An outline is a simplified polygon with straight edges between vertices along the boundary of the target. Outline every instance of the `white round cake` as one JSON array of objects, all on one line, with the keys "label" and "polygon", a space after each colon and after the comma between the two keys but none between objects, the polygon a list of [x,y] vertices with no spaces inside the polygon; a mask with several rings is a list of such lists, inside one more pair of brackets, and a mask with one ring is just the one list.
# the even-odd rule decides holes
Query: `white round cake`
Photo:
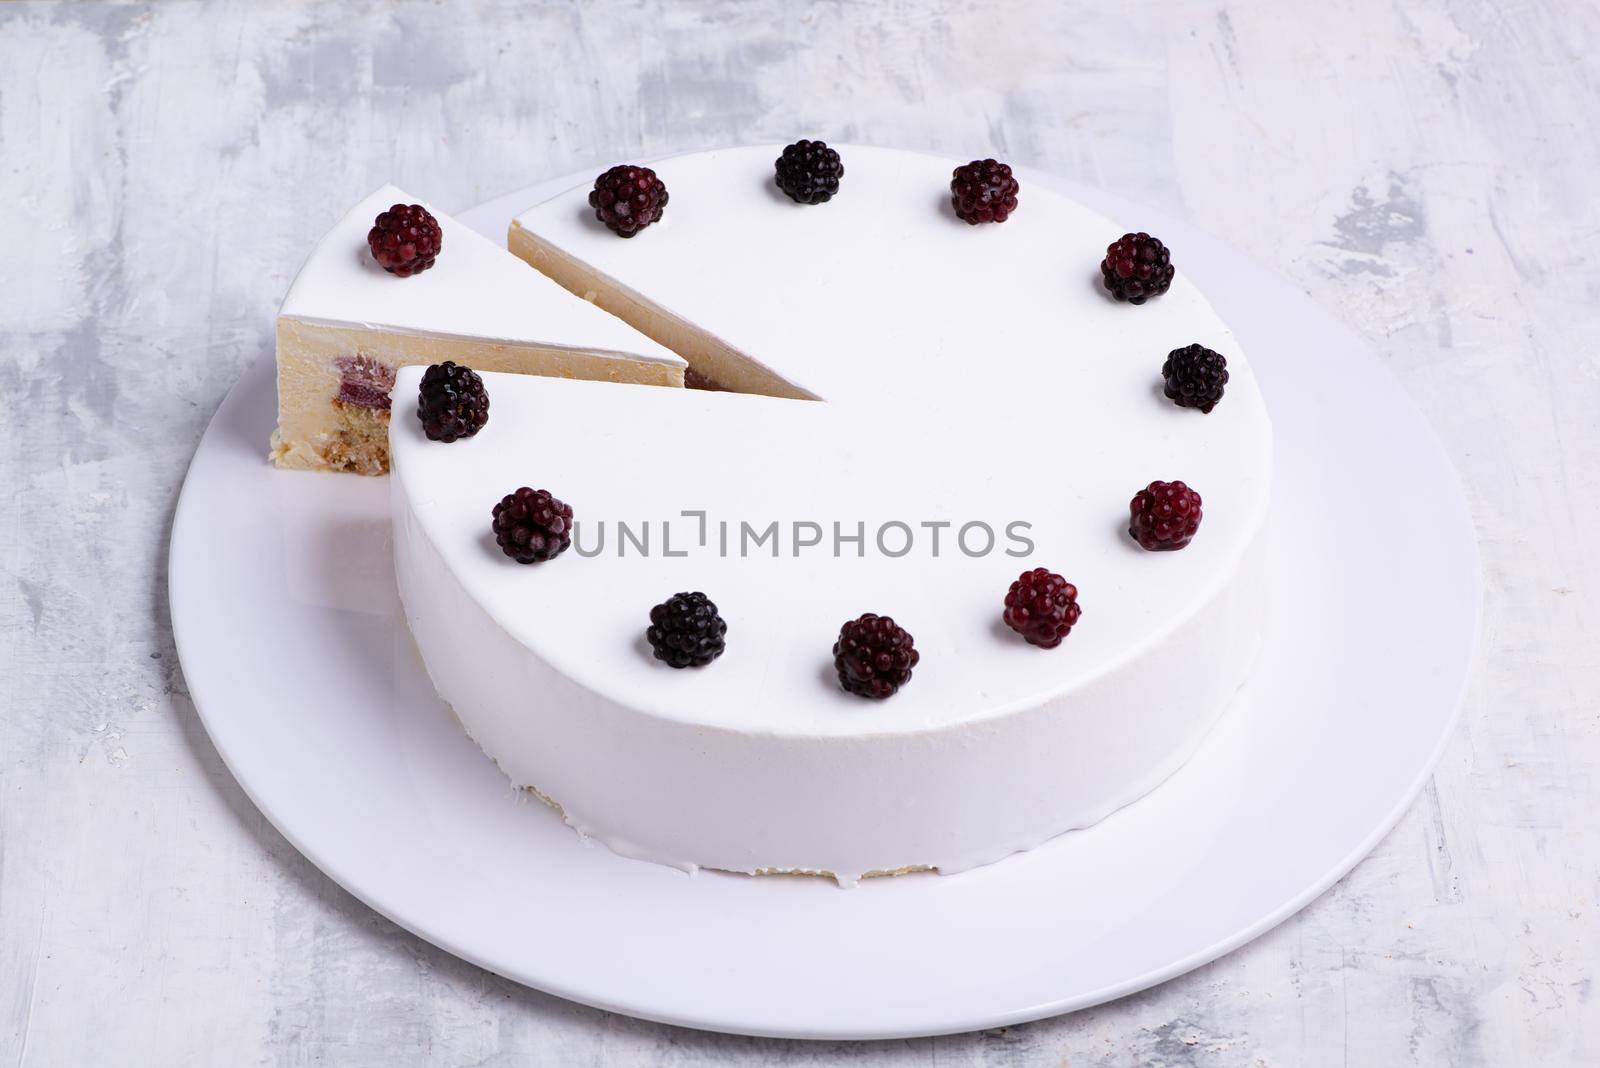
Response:
[{"label": "white round cake", "polygon": [[[1151,790],[1189,758],[1249,674],[1262,626],[1271,439],[1266,411],[1244,353],[1178,265],[1170,290],[1138,307],[1110,299],[1098,270],[1108,245],[1127,229],[1023,178],[1017,210],[1004,223],[967,226],[950,209],[951,161],[884,149],[839,146],[845,169],[839,194],[824,204],[793,204],[773,184],[778,145],[684,155],[653,166],[671,195],[662,219],[624,241],[600,225],[583,186],[527,211],[512,224],[511,251],[688,361],[691,375],[720,392],[485,373],[491,416],[478,434],[447,444],[426,438],[413,407],[423,368],[400,369],[390,433],[397,578],[408,621],[437,691],[515,785],[537,791],[577,830],[625,854],[689,869],[827,874],[848,885],[864,875],[972,868],[1094,822]],[[913,636],[921,660],[894,696],[872,701],[841,689],[832,649],[844,623],[868,612],[892,617]],[[550,561],[524,567],[501,553],[490,530],[491,508],[520,485],[548,490],[575,511],[573,547]],[[673,671],[644,639],[651,607],[682,591],[705,591],[727,623],[726,651],[709,665]],[[1020,573],[1041,566],[1075,583],[1082,616],[1058,648],[1036,648],[1002,622],[1003,598]],[[1191,543],[1178,552],[1147,552],[1129,533],[1129,498],[1155,480],[1183,480],[1204,498],[1204,518]],[[1163,396],[1162,361],[1192,343],[1223,353],[1229,374],[1224,398],[1206,414]]]}]

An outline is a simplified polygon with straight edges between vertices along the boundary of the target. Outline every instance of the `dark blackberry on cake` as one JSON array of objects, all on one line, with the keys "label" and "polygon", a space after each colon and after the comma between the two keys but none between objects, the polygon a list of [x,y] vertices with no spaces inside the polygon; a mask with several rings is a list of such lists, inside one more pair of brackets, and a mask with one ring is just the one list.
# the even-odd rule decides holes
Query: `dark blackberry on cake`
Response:
[{"label": "dark blackberry on cake", "polygon": [[701,667],[709,664],[724,652],[727,627],[715,604],[702,592],[679,593],[652,609],[646,636],[656,658],[675,668]]},{"label": "dark blackberry on cake", "polygon": [[523,487],[504,497],[493,509],[492,529],[497,543],[505,554],[520,563],[533,564],[547,561],[562,553],[570,546],[573,521],[573,509],[545,490]]},{"label": "dark blackberry on cake", "polygon": [[954,170],[951,183],[952,205],[956,215],[970,224],[1005,221],[1018,205],[1019,182],[1013,176],[1010,165],[991,159],[974,160]]},{"label": "dark blackberry on cake", "polygon": [[1004,600],[1003,621],[1029,643],[1042,648],[1056,648],[1069,633],[1080,617],[1081,611],[1077,602],[1077,588],[1061,576],[1041,567],[1023,573],[1011,586]]},{"label": "dark blackberry on cake", "polygon": [[889,617],[868,613],[844,625],[833,648],[835,663],[841,685],[847,692],[874,699],[890,697],[911,679],[913,669],[920,660],[912,635]]},{"label": "dark blackberry on cake", "polygon": [[470,368],[447,361],[430,366],[423,374],[419,389],[418,415],[427,437],[434,441],[453,442],[460,438],[473,436],[487,424],[489,410],[489,399],[481,378]]},{"label": "dark blackberry on cake", "polygon": [[1229,376],[1225,358],[1218,353],[1197,343],[1171,351],[1162,368],[1165,395],[1180,407],[1195,408],[1208,414],[1222,398]]},{"label": "dark blackberry on cake", "polygon": [[1196,533],[1202,519],[1202,497],[1181,481],[1166,482],[1154,481],[1134,496],[1130,503],[1130,522],[1129,533],[1144,549],[1152,551],[1178,550],[1187,545]]},{"label": "dark blackberry on cake", "polygon": [[1144,303],[1149,297],[1166,293],[1175,275],[1170,253],[1162,242],[1146,233],[1127,233],[1108,247],[1106,256],[1101,265],[1104,286],[1116,300],[1138,305]]},{"label": "dark blackberry on cake", "polygon": [[779,189],[797,203],[814,205],[827,202],[838,192],[844,169],[839,153],[824,142],[802,139],[784,148],[779,158],[775,162],[775,181]]},{"label": "dark blackberry on cake", "polygon": [[669,199],[667,188],[652,169],[635,165],[617,165],[597,177],[588,201],[602,224],[619,236],[629,239],[660,219]]},{"label": "dark blackberry on cake", "polygon": [[394,204],[391,208],[377,215],[367,237],[370,252],[384,270],[401,277],[409,277],[432,267],[442,248],[442,231],[435,217],[419,204]]}]

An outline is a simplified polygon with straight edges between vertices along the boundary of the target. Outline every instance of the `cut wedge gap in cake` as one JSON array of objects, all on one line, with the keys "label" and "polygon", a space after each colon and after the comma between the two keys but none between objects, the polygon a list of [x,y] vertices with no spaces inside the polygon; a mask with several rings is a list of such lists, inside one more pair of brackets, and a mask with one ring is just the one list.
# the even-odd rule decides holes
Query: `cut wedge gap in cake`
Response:
[{"label": "cut wedge gap in cake", "polygon": [[443,244],[433,267],[406,278],[385,271],[373,258],[366,239],[376,217],[394,204],[424,203],[391,185],[379,189],[350,210],[315,247],[290,288],[277,319],[279,422],[272,439],[272,459],[279,467],[376,474],[387,471],[390,393],[398,367],[451,361],[481,370],[673,387],[685,385],[685,361],[607,312],[572,295],[472,229],[424,204],[440,225]]},{"label": "cut wedge gap in cake", "polygon": [[576,296],[605,310],[686,360],[692,387],[804,400],[822,400],[818,395],[792,382],[753,357],[564,251],[514,219],[508,233],[508,246],[514,254]]}]

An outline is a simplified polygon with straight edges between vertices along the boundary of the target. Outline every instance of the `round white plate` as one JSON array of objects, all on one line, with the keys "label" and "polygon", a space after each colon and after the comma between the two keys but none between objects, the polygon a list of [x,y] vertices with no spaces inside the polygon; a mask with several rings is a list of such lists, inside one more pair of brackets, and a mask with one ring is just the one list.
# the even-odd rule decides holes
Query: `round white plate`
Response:
[{"label": "round white plate", "polygon": [[[399,611],[391,567],[386,480],[275,471],[264,460],[276,408],[271,363],[254,366],[226,397],[192,461],[174,523],[169,577],[173,626],[189,688],[215,746],[254,803],[301,852],[368,905],[442,948],[517,981],[594,1006],[686,1026],[773,1036],[879,1038],[944,1033],[1016,1023],[1092,1005],[1155,984],[1220,956],[1291,916],[1351,868],[1393,825],[1424,784],[1454,724],[1479,621],[1476,542],[1456,477],[1430,430],[1374,356],[1343,325],[1226,245],[1162,214],[1032,174],[1129,225],[1160,233],[1248,350],[1274,417],[1278,463],[1274,491],[1275,599],[1259,673],[1191,763],[1153,794],[1096,826],[967,874],[870,880],[849,892],[823,880],[685,873],[619,857],[580,839],[543,805],[523,801],[435,698]],[[589,177],[580,174],[530,188],[467,213],[462,219],[499,240],[512,213]],[[1102,251],[1083,249],[1086,276]]]}]

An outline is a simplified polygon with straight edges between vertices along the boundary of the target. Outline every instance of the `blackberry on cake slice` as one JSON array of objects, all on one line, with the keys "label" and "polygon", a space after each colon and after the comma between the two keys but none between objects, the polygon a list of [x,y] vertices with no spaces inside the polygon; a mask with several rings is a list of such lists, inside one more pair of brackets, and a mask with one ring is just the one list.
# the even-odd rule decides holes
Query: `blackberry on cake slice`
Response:
[{"label": "blackberry on cake slice", "polygon": [[1140,306],[1150,297],[1167,292],[1175,274],[1170,252],[1161,241],[1144,232],[1126,234],[1110,245],[1101,264],[1103,285],[1116,300]]},{"label": "blackberry on cake slice", "polygon": [[573,509],[545,490],[522,487],[504,497],[493,509],[492,529],[497,543],[507,556],[523,564],[533,564],[545,562],[561,554],[570,546],[573,523]]},{"label": "blackberry on cake slice", "polygon": [[651,609],[646,636],[656,658],[675,668],[704,667],[724,653],[727,627],[716,606],[703,592],[681,592]]},{"label": "blackberry on cake slice", "polygon": [[1046,649],[1058,647],[1080,618],[1081,610],[1077,601],[1078,588],[1060,575],[1041,567],[1023,573],[1010,587],[1004,601],[1004,622],[1030,644]]},{"label": "blackberry on cake slice", "polygon": [[971,225],[992,222],[997,223],[1004,222],[1017,207],[1020,186],[1008,164],[987,157],[955,168],[951,180],[952,205],[956,215]]},{"label": "blackberry on cake slice", "polygon": [[1157,480],[1137,493],[1130,502],[1130,519],[1129,534],[1145,549],[1151,551],[1166,551],[1182,549],[1192,540],[1202,520],[1202,498],[1182,481],[1165,482]]},{"label": "blackberry on cake slice", "polygon": [[651,168],[625,164],[614,166],[596,178],[589,202],[599,220],[614,233],[623,238],[631,238],[660,219],[669,199],[667,187]]},{"label": "blackberry on cake slice", "polygon": [[400,277],[409,277],[432,267],[442,248],[442,230],[436,218],[420,204],[396,203],[386,211],[377,215],[367,237],[370,253],[383,269]]},{"label": "blackberry on cake slice", "polygon": [[814,205],[826,202],[838,193],[844,169],[839,153],[824,142],[803,139],[785,147],[775,163],[775,181],[778,188],[797,203]]},{"label": "blackberry on cake slice", "polygon": [[883,699],[893,695],[912,678],[912,670],[920,661],[912,635],[889,617],[867,613],[844,625],[832,650],[841,685],[848,692],[872,699]]},{"label": "blackberry on cake slice", "polygon": [[423,374],[419,389],[418,416],[429,439],[448,443],[477,434],[488,423],[489,399],[481,378],[470,368],[446,361],[430,366]]}]

